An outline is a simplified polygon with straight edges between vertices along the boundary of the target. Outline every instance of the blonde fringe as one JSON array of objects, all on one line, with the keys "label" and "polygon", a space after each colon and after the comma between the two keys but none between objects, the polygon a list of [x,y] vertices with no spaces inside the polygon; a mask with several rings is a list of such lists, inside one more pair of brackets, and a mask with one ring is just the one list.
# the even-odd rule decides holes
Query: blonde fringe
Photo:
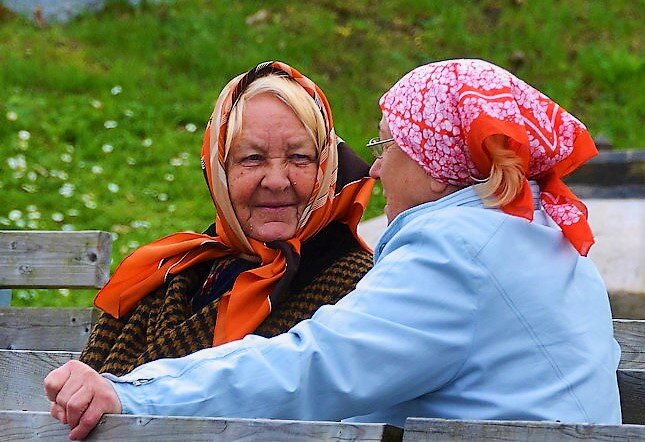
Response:
[{"label": "blonde fringe", "polygon": [[495,135],[486,139],[484,143],[491,157],[491,170],[489,178],[483,183],[476,187],[478,193],[488,207],[501,207],[511,202],[521,191],[524,181],[524,175],[520,158],[515,153],[507,148],[507,137],[499,135]]}]

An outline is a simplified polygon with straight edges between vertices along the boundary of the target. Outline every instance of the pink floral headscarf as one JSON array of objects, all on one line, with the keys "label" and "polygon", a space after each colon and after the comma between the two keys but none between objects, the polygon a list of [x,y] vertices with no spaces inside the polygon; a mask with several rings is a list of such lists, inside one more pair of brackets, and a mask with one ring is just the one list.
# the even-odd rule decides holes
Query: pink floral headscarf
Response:
[{"label": "pink floral headscarf", "polygon": [[[485,139],[493,135],[504,135],[508,137],[508,145],[522,160],[526,179],[536,179],[540,187],[542,205],[580,254],[586,256],[594,240],[587,219],[587,209],[561,179],[597,153],[594,143],[583,124],[546,96],[502,68],[481,60],[462,59],[438,62],[418,67],[399,80],[380,100],[381,109],[397,144],[429,174],[438,181],[458,186],[471,185],[478,182],[477,177],[487,177],[490,173],[491,161],[484,146]],[[526,181],[520,196],[501,208],[507,213],[533,220],[533,204],[530,189]]]}]

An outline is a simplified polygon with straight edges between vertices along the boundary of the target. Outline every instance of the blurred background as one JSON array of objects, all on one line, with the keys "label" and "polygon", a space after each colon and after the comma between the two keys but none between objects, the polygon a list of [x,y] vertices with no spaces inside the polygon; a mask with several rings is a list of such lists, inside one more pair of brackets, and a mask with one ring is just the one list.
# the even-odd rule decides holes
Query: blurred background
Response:
[{"label": "blurred background", "polygon": [[[66,0],[52,1],[0,0],[0,229],[101,230],[113,232],[113,267],[137,246],[178,230],[202,231],[213,221],[214,211],[201,172],[199,158],[202,133],[220,89],[229,79],[265,60],[284,60],[319,84],[331,102],[337,132],[366,160],[372,160],[363,144],[377,133],[378,99],[399,77],[419,65],[447,58],[481,58],[499,64],[542,91],[584,122],[598,142],[617,150],[642,147],[644,136],[644,105],[643,2],[630,0],[571,0],[373,1],[369,0],[243,1],[159,0],[154,1]],[[22,290],[14,293],[13,305],[90,305],[94,292],[65,292],[51,300],[41,292]],[[366,218],[381,214],[383,200],[378,187]]]}]

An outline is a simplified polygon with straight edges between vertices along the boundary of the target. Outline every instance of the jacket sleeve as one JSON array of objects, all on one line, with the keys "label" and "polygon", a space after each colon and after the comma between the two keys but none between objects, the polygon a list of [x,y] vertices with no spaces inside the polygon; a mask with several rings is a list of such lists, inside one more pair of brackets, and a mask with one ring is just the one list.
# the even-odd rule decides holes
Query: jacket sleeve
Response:
[{"label": "jacket sleeve", "polygon": [[486,277],[464,246],[441,235],[416,233],[401,232],[386,245],[373,269],[360,281],[355,290],[335,305],[321,307],[311,319],[301,322],[288,332],[270,339],[254,336],[179,358],[151,362],[122,377],[105,376],[112,381],[122,403],[124,413],[170,415],[190,415],[265,418],[334,420],[367,414],[436,390],[456,376],[468,354],[472,342],[477,298],[473,294]]}]

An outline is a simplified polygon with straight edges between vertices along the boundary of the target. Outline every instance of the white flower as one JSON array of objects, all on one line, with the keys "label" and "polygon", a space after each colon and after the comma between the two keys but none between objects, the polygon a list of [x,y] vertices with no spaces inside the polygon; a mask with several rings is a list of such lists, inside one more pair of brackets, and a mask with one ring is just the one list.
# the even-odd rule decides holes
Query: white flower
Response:
[{"label": "white flower", "polygon": [[19,171],[23,171],[27,168],[25,157],[22,155],[18,155],[15,157],[11,157],[7,159],[7,163],[10,169]]},{"label": "white flower", "polygon": [[127,157],[126,162],[128,165],[132,166],[136,164],[136,160],[132,157]]},{"label": "white flower", "polygon": [[70,154],[66,153],[65,153],[60,156],[61,161],[66,162],[64,163],[69,163],[72,161],[72,157]]},{"label": "white flower", "polygon": [[27,130],[21,130],[18,132],[18,136],[20,140],[26,141],[30,139],[31,135]]},{"label": "white flower", "polygon": [[75,217],[79,215],[79,211],[76,209],[70,209],[67,211],[67,215],[71,217]]},{"label": "white flower", "polygon": [[158,200],[163,202],[168,200],[168,195],[165,193],[160,193],[157,198],[158,198]]},{"label": "white flower", "polygon": [[69,183],[64,183],[59,190],[59,194],[60,194],[64,197],[68,198],[72,196],[76,187],[73,184]]},{"label": "white flower", "polygon": [[102,147],[103,152],[108,153],[112,152],[114,148],[113,147],[112,145],[108,144],[104,144]]},{"label": "white flower", "polygon": [[131,109],[127,109],[124,111],[124,115],[127,117],[133,117],[134,113]]},{"label": "white flower", "polygon": [[103,173],[103,168],[99,165],[96,165],[92,166],[91,170],[93,174],[99,174]]},{"label": "white flower", "polygon": [[68,179],[68,175],[66,172],[58,170],[51,170],[50,173],[51,176],[55,178],[57,178],[64,181]]},{"label": "white flower", "polygon": [[117,95],[121,93],[122,91],[122,87],[119,85],[117,85],[111,88],[111,94],[113,95]]},{"label": "white flower", "polygon": [[59,289],[58,292],[61,296],[65,297],[69,296],[70,292],[70,290],[68,289]]},{"label": "white flower", "polygon": [[117,184],[113,183],[109,183],[107,186],[108,190],[113,193],[115,193],[119,191],[119,187]]},{"label": "white flower", "polygon": [[71,224],[64,224],[61,229],[64,231],[71,231],[75,230],[75,226]]},{"label": "white flower", "polygon": [[195,132],[197,130],[197,126],[195,124],[191,123],[187,123],[185,126],[186,131],[190,132],[191,133]]},{"label": "white flower", "polygon": [[136,220],[131,222],[131,227],[135,229],[143,228],[148,229],[146,228],[150,228],[150,223],[147,221],[140,220]]},{"label": "white flower", "polygon": [[175,178],[173,174],[168,173],[164,175],[164,179],[169,182],[175,181],[174,180]]},{"label": "white flower", "polygon": [[112,120],[108,120],[104,122],[104,127],[108,129],[112,129],[117,127],[118,125],[118,123],[116,121]]},{"label": "white flower", "polygon": [[16,221],[22,218],[22,213],[20,210],[14,209],[15,210],[11,210],[8,215],[9,220],[14,221]]},{"label": "white flower", "polygon": [[6,116],[7,120],[12,121],[16,121],[18,118],[18,116],[16,112],[12,111],[8,111],[6,114]]},{"label": "white flower", "polygon": [[35,193],[38,189],[38,187],[36,185],[28,183],[26,183],[21,185],[22,190],[23,190],[28,193]]},{"label": "white flower", "polygon": [[96,208],[96,203],[93,196],[89,194],[82,194],[81,199],[84,203],[85,207],[92,209]]},{"label": "white flower", "polygon": [[59,212],[56,212],[51,215],[51,219],[56,222],[61,222],[64,220],[64,216],[63,214]]},{"label": "white flower", "polygon": [[92,100],[90,103],[93,108],[98,109],[102,108],[103,105],[101,101],[97,100]]},{"label": "white flower", "polygon": [[146,138],[142,141],[142,145],[145,147],[150,147],[153,143],[152,139],[150,138]]}]

